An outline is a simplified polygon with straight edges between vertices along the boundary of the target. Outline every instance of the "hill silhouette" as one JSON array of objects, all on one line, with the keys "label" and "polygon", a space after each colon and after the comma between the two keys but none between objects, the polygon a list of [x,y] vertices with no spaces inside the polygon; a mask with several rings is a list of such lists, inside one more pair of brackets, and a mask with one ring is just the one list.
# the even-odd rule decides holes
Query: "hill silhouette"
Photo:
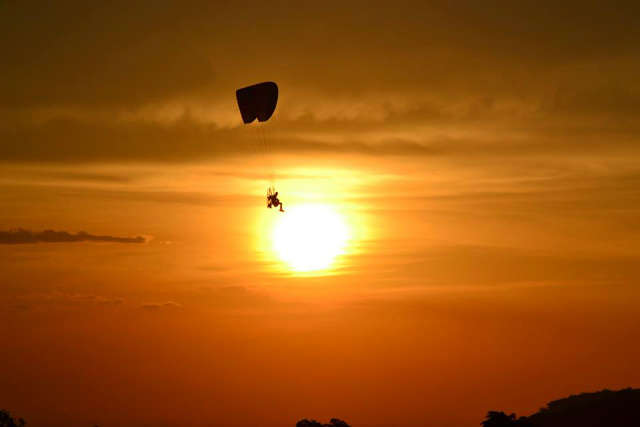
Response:
[{"label": "hill silhouette", "polygon": [[619,391],[604,390],[597,392],[574,395],[550,402],[538,412],[528,417],[527,420],[535,427],[635,427],[640,426],[640,389],[627,388]]},{"label": "hill silhouette", "polygon": [[583,393],[549,402],[545,408],[541,408],[538,412],[527,417],[517,418],[515,414],[508,415],[503,412],[492,411],[488,412],[485,420],[481,424],[485,427],[618,427],[640,427],[640,389],[627,388],[619,391],[604,390],[597,392]]}]

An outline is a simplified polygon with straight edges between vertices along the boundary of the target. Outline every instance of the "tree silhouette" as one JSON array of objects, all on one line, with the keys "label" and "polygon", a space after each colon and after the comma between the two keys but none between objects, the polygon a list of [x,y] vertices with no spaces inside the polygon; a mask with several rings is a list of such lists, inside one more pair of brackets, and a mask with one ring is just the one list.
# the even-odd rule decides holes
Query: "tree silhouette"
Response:
[{"label": "tree silhouette", "polygon": [[350,427],[345,421],[335,418],[331,418],[329,424],[323,424],[315,420],[304,419],[296,423],[296,427]]},{"label": "tree silhouette", "polygon": [[16,420],[7,410],[3,409],[0,412],[0,427],[22,427],[26,424],[24,420],[20,418]]},{"label": "tree silhouette", "polygon": [[516,427],[533,427],[533,424],[525,417],[519,417],[514,423],[513,425]]},{"label": "tree silhouette", "polygon": [[514,427],[516,420],[516,415],[512,413],[513,414],[508,415],[503,412],[493,411],[489,411],[486,416],[484,421],[480,422],[483,427]]}]

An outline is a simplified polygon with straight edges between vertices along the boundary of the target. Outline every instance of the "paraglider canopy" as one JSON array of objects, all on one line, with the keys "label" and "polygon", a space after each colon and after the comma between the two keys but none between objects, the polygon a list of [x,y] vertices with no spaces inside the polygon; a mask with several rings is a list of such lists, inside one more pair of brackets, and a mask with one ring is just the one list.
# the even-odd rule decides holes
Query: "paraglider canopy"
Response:
[{"label": "paraglider canopy", "polygon": [[235,92],[239,108],[244,124],[253,123],[256,119],[260,122],[264,122],[270,119],[274,112],[277,104],[278,96],[278,86],[273,82],[265,82],[239,89]]}]

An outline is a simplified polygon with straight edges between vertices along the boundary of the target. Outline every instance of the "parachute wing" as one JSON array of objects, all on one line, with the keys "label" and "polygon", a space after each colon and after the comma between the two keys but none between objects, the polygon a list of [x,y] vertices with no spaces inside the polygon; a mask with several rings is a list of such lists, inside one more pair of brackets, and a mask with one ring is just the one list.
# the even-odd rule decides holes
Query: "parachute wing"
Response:
[{"label": "parachute wing", "polygon": [[253,122],[257,119],[260,122],[265,122],[271,118],[276,108],[278,97],[278,87],[276,83],[272,82],[264,82],[236,90],[236,96],[238,105],[244,124],[249,124]]}]

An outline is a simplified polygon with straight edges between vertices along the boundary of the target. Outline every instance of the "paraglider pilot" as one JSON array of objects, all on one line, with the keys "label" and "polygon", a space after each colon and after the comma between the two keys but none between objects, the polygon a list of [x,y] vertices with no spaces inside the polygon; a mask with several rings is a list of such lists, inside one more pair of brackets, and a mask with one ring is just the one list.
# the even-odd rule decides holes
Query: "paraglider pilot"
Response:
[{"label": "paraglider pilot", "polygon": [[284,212],[283,208],[283,204],[279,201],[278,197],[278,192],[274,191],[272,192],[271,188],[269,188],[267,198],[267,206],[268,208],[277,207],[279,206],[279,210],[280,212]]}]

